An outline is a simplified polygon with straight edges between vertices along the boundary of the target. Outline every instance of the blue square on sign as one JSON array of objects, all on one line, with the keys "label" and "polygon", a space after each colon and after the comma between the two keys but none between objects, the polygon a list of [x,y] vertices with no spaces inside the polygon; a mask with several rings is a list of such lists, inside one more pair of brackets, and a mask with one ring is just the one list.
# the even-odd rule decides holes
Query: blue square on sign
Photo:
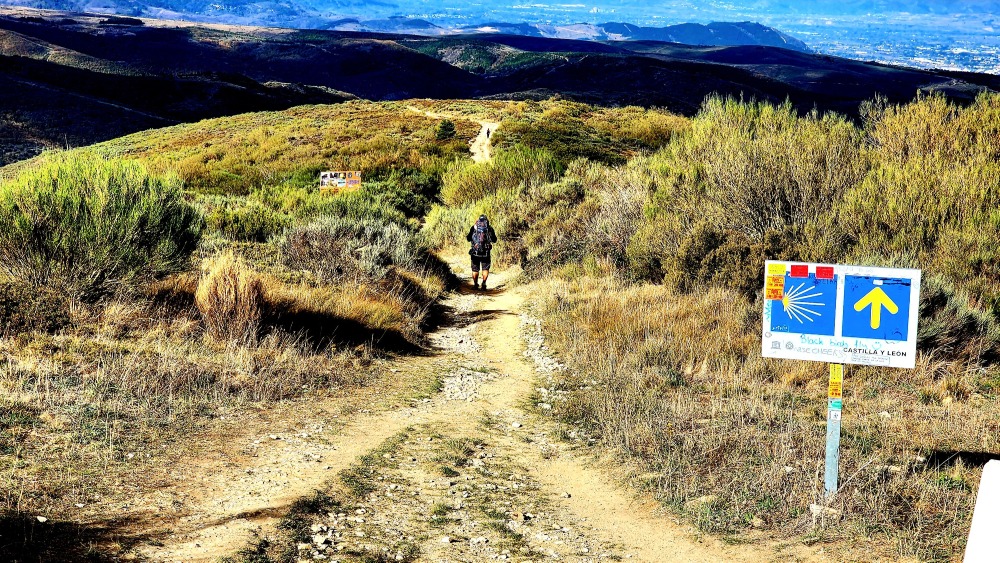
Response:
[{"label": "blue square on sign", "polygon": [[843,320],[842,335],[846,337],[854,337],[895,341],[907,341],[910,310],[911,280],[907,279],[860,276],[846,276],[843,309]]},{"label": "blue square on sign", "polygon": [[833,336],[835,329],[837,283],[836,279],[817,279],[814,273],[807,278],[794,278],[786,274],[783,299],[771,301],[771,332]]}]

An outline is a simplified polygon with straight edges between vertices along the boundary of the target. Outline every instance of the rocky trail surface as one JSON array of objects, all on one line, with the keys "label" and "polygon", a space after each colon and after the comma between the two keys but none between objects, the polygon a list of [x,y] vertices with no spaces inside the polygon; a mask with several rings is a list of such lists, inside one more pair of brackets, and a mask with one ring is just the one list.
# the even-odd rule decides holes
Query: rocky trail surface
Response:
[{"label": "rocky trail surface", "polygon": [[[311,405],[310,414],[269,433],[241,436],[218,446],[218,454],[176,469],[185,476],[171,489],[157,491],[167,509],[159,525],[169,531],[141,550],[141,557],[155,561],[215,561],[246,546],[252,536],[269,538],[282,518],[320,490],[330,506],[306,515],[310,534],[285,547],[295,561],[525,561],[529,560],[686,562],[810,560],[797,547],[768,545],[731,546],[700,535],[662,511],[656,502],[622,488],[613,467],[595,458],[585,443],[545,416],[537,386],[544,374],[561,367],[547,352],[536,322],[523,312],[523,289],[506,289],[500,276],[493,276],[500,284],[483,293],[465,286],[448,300],[453,322],[431,335],[432,354],[397,360],[386,376],[430,380],[429,390],[396,406],[346,411],[335,405]],[[170,513],[170,499],[183,505]]]}]

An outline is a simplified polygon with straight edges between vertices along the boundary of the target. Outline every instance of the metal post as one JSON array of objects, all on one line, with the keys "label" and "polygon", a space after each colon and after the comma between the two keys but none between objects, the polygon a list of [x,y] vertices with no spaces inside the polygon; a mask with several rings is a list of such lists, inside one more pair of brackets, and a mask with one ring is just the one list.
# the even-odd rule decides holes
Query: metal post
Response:
[{"label": "metal post", "polygon": [[827,435],[826,448],[825,483],[825,489],[828,499],[837,493],[838,487],[842,409],[843,374],[844,370],[843,364],[831,364],[828,397]]}]

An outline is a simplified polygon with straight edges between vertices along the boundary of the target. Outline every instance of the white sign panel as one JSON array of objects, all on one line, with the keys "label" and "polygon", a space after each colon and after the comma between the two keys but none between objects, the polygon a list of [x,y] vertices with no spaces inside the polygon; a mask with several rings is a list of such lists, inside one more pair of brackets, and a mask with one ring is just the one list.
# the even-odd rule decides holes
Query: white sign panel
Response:
[{"label": "white sign panel", "polygon": [[765,264],[765,280],[762,349],[764,357],[892,367],[913,369],[915,365],[921,270],[769,261]]},{"label": "white sign panel", "polygon": [[1000,551],[1000,535],[996,534],[1000,526],[1000,461],[990,460],[983,469],[963,563],[982,563],[995,562]]}]

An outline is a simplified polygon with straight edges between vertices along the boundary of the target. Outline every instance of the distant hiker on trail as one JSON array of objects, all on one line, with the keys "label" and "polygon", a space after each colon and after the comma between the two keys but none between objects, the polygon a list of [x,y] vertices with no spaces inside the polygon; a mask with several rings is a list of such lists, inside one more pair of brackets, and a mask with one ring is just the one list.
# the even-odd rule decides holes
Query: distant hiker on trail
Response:
[{"label": "distant hiker on trail", "polygon": [[[470,251],[472,274],[474,285],[477,289],[485,290],[491,264],[491,254],[492,244],[497,242],[497,235],[485,215],[481,215],[469,231],[466,239],[472,243]],[[482,270],[482,285],[480,286],[478,279],[480,270]]]},{"label": "distant hiker on trail", "polygon": [[490,136],[490,130],[488,127],[486,130],[486,138],[488,139]]}]

